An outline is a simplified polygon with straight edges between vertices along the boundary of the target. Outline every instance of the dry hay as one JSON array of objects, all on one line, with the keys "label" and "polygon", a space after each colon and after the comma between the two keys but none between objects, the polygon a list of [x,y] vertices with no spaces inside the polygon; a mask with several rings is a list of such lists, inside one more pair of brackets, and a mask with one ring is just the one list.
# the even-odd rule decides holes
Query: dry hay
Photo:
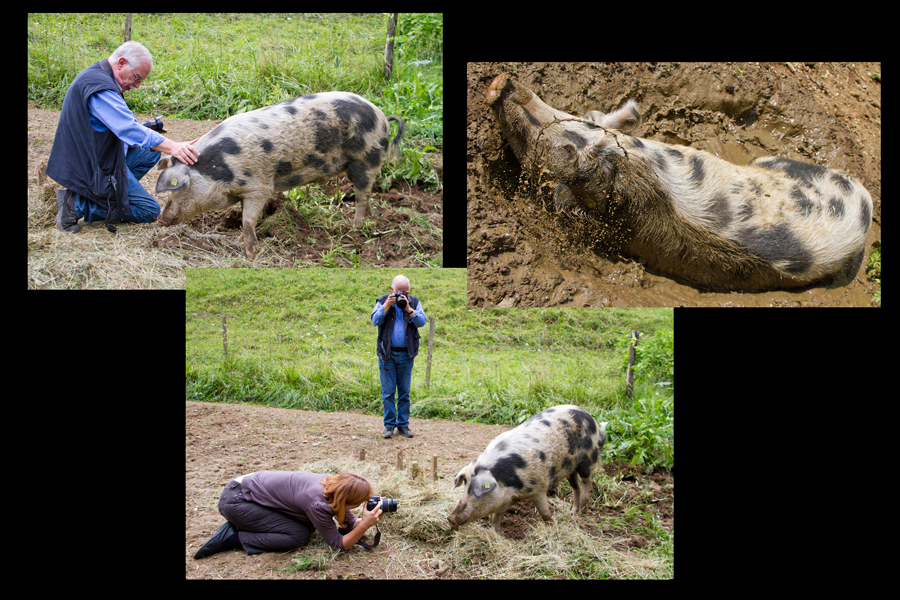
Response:
[{"label": "dry hay", "polygon": [[[410,469],[399,471],[392,467],[349,459],[334,458],[297,466],[299,470],[324,473],[353,472],[368,478],[378,495],[399,499],[398,512],[387,514],[378,525],[384,539],[389,539],[397,551],[391,556],[410,556],[408,563],[415,563],[412,554],[437,547],[451,563],[456,576],[479,578],[567,578],[604,577],[627,578],[651,576],[654,570],[665,567],[660,561],[630,553],[623,540],[611,539],[607,533],[597,537],[595,524],[583,528],[578,520],[590,518],[584,515],[571,516],[571,502],[558,498],[550,498],[553,520],[547,524],[536,517],[526,528],[525,539],[510,539],[494,532],[485,518],[453,532],[446,519],[461,498],[460,488],[452,489],[453,481],[446,479],[433,480],[429,470],[415,477],[410,477]],[[294,559],[297,566],[324,570],[339,555],[314,535],[313,542]],[[390,561],[396,576],[416,577],[417,573],[397,558]],[[354,514],[361,516],[361,509],[355,509]],[[370,541],[374,530],[367,534]]]}]

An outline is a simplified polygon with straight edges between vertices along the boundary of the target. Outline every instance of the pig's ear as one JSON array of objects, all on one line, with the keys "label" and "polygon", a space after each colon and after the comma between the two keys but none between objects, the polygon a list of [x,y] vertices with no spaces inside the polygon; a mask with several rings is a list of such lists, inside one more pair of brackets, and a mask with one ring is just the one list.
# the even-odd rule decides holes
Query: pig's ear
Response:
[{"label": "pig's ear", "polygon": [[467,477],[466,472],[468,468],[468,464],[467,466],[460,470],[460,471],[456,477],[452,490],[462,484],[466,483],[468,478]]},{"label": "pig's ear", "polygon": [[179,173],[169,172],[168,174],[164,173],[160,175],[155,189],[157,193],[170,192],[178,190],[187,185],[189,181],[189,175],[183,172]]},{"label": "pig's ear", "polygon": [[604,116],[599,124],[604,127],[610,129],[617,129],[625,133],[629,133],[636,129],[641,121],[641,116],[638,110],[635,100],[629,100],[625,105],[609,114]]},{"label": "pig's ear", "polygon": [[472,492],[476,499],[481,497],[486,494],[491,492],[497,487],[497,483],[494,477],[489,473],[483,473],[473,478],[472,487],[471,485]]},{"label": "pig's ear", "polygon": [[163,170],[171,166],[171,157],[167,156],[160,159],[156,166],[157,170]]}]

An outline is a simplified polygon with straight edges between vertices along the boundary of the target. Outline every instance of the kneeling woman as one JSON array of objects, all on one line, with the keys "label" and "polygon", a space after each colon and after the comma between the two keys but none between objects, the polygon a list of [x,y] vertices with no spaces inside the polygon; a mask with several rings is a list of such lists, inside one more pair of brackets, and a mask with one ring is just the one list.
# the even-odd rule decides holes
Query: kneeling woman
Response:
[{"label": "kneeling woman", "polygon": [[[196,560],[229,549],[242,548],[249,554],[289,550],[307,545],[314,527],[327,543],[337,550],[348,550],[359,540],[368,528],[378,523],[382,514],[381,501],[371,513],[364,506],[362,518],[356,519],[349,510],[367,501],[373,494],[373,487],[364,477],[351,473],[332,475],[284,471],[262,471],[235,478],[227,485],[220,498],[218,510],[228,520],[194,556]],[[337,518],[343,529],[339,532],[332,517]]]}]

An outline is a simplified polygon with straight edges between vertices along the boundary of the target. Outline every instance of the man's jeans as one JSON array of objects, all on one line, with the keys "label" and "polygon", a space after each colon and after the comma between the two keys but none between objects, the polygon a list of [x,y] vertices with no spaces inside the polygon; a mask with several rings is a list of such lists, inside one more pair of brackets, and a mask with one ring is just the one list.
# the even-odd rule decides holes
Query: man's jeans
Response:
[{"label": "man's jeans", "polygon": [[[147,150],[135,147],[127,149],[126,158],[126,175],[128,182],[128,190],[131,215],[125,215],[120,212],[112,217],[114,221],[141,223],[150,223],[156,220],[160,213],[160,205],[143,187],[138,181],[157,163],[162,155],[159,151]],[[107,213],[106,208],[77,194],[74,205],[76,213],[76,218],[83,218],[86,223],[105,220]]]},{"label": "man's jeans", "polygon": [[[398,427],[408,427],[409,423],[410,407],[409,397],[414,359],[410,358],[406,352],[390,351],[390,357],[386,360],[379,357],[379,370],[382,389],[382,394],[384,413],[384,425],[389,428]],[[395,410],[395,389],[398,393],[397,406]]]}]

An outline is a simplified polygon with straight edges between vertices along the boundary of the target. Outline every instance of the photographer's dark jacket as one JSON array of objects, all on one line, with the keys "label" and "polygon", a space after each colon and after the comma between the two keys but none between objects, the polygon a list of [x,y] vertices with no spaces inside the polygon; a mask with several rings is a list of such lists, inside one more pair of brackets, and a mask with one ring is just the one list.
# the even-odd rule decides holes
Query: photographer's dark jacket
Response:
[{"label": "photographer's dark jacket", "polygon": [[[390,357],[390,352],[392,345],[391,341],[394,324],[396,317],[396,310],[389,310],[385,315],[384,321],[378,325],[377,354],[379,358],[386,359]],[[414,358],[418,355],[419,341],[420,337],[418,332],[418,328],[412,321],[413,317],[408,319],[405,328],[405,333],[407,353],[410,358]],[[419,305],[419,300],[416,296],[408,295],[409,307],[416,311]],[[390,294],[385,294],[377,299],[376,303],[383,306]]]},{"label": "photographer's dark jacket", "polygon": [[88,199],[108,208],[110,202],[120,201],[118,210],[125,214],[130,214],[125,158],[122,141],[111,131],[97,132],[91,125],[88,101],[92,94],[105,90],[112,90],[121,95],[121,88],[115,79],[108,61],[104,59],[85,69],[76,77],[66,93],[51,153],[45,173],[60,184]]}]

